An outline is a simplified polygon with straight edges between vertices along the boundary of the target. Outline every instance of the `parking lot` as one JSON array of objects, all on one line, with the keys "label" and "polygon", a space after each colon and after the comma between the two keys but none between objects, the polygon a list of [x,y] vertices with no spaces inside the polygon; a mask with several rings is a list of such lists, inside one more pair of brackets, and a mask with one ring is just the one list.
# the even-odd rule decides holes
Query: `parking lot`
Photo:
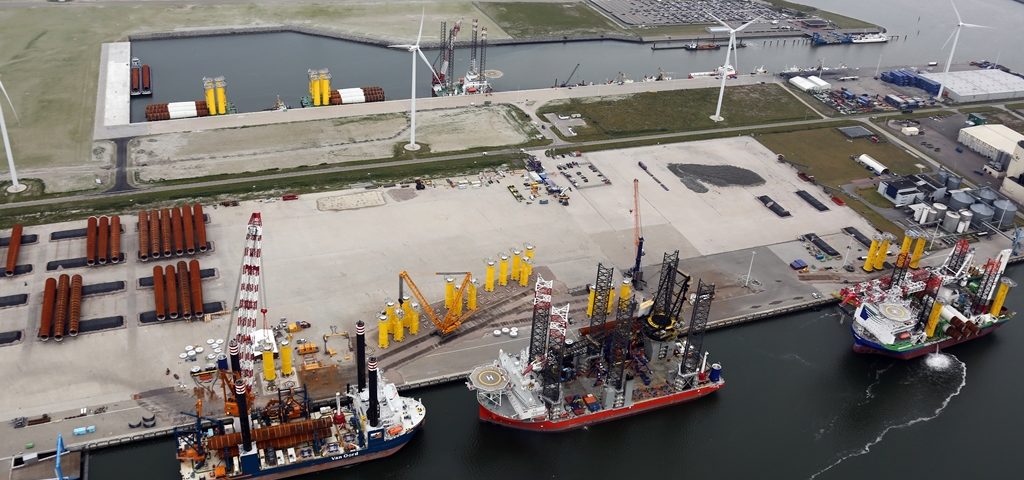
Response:
[{"label": "parking lot", "polygon": [[[975,183],[984,184],[998,184],[995,178],[981,173],[982,169],[989,159],[959,144],[957,140],[960,129],[966,126],[967,115],[962,114],[948,114],[944,116],[925,117],[914,119],[924,134],[911,137],[899,136],[954,172]],[[895,133],[899,135],[900,129],[903,125],[896,121],[889,121],[886,126]],[[958,152],[956,148],[960,148],[963,152]]]},{"label": "parking lot", "polygon": [[564,156],[555,160],[561,163],[556,164],[557,171],[576,189],[581,189],[606,185],[610,185],[611,181],[593,164],[580,158],[568,156]]},{"label": "parking lot", "polygon": [[543,115],[551,124],[553,128],[557,128],[564,136],[571,137],[577,135],[575,127],[583,127],[587,125],[585,121],[581,118],[580,114],[572,113],[562,112],[558,114],[550,113]]},{"label": "parking lot", "polygon": [[668,25],[718,23],[706,13],[709,12],[725,22],[731,21],[741,23],[757,18],[765,22],[787,20],[788,16],[771,8],[767,3],[748,0],[721,0],[711,3],[699,0],[678,0],[671,2],[664,2],[660,0],[592,0],[592,4],[624,23],[630,25]]}]

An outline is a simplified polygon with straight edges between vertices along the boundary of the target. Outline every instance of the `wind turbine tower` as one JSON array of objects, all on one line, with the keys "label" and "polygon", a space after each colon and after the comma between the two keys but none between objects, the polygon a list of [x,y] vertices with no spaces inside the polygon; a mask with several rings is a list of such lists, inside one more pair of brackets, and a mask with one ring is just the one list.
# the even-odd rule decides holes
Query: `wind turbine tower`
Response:
[{"label": "wind turbine tower", "polygon": [[[951,37],[953,41],[949,56],[944,68],[944,73],[948,74],[957,46],[961,29],[962,27],[975,28],[993,28],[991,27],[966,23],[964,23],[960,14],[954,2],[950,0],[950,2],[953,8],[957,18],[957,24],[954,31],[951,33],[949,38],[947,38],[946,43],[948,43]],[[941,101],[945,87],[945,83],[941,83],[937,96],[935,97]]]},{"label": "wind turbine tower", "polygon": [[411,71],[411,87],[410,110],[410,140],[405,149],[411,151],[416,151],[421,148],[416,142],[416,66],[418,57],[427,65],[435,79],[440,80],[437,74],[433,69],[431,63],[420,49],[420,43],[425,16],[425,12],[421,16],[419,31],[415,44],[410,45],[406,44],[390,45],[389,48],[393,48],[406,50],[411,53],[412,66]]},{"label": "wind turbine tower", "polygon": [[735,60],[736,38],[736,33],[743,30],[758,20],[758,17],[752,20],[735,29],[708,12],[709,16],[724,26],[729,29],[729,42],[727,48],[725,60],[721,69],[721,80],[720,89],[715,114],[709,118],[716,122],[720,122],[725,119],[721,116],[721,109],[724,96],[726,81],[729,75],[728,71],[730,67],[730,54]]}]

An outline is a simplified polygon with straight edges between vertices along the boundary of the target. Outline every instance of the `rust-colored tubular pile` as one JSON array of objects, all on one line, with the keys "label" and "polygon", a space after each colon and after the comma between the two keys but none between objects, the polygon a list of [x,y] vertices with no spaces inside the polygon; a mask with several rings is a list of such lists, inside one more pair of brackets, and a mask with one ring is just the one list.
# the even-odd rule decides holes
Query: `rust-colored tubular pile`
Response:
[{"label": "rust-colored tubular pile", "polygon": [[138,212],[138,258],[142,261],[147,261],[149,258],[149,215],[147,211],[142,210]]},{"label": "rust-colored tubular pile", "polygon": [[164,271],[164,285],[166,289],[165,297],[167,302],[167,318],[174,319],[178,318],[177,285],[173,267],[169,266]]},{"label": "rust-colored tubular pile", "polygon": [[171,217],[168,209],[162,209],[160,212],[160,225],[162,245],[162,252],[164,257],[170,257],[172,253],[171,228]]},{"label": "rust-colored tubular pile", "polygon": [[61,274],[58,280],[53,337],[56,342],[61,342],[63,339],[68,313],[69,288],[70,278],[67,274]]},{"label": "rust-colored tubular pile", "polygon": [[198,244],[198,250],[201,252],[206,252],[208,248],[206,235],[205,220],[201,204],[195,203],[193,209],[193,221],[196,227],[196,232]]},{"label": "rust-colored tubular pile", "polygon": [[96,264],[96,259],[97,223],[97,217],[89,217],[87,221],[86,261],[87,265],[91,266]]},{"label": "rust-colored tubular pile", "polygon": [[162,266],[153,266],[153,285],[154,291],[155,311],[157,320],[163,320],[166,318],[165,309],[164,286],[164,272]]},{"label": "rust-colored tubular pile", "polygon": [[195,229],[192,212],[190,207],[186,205],[186,206],[179,207],[182,217],[182,227],[185,244],[185,251],[188,255],[192,255],[196,253],[195,242]]},{"label": "rust-colored tubular pile", "polygon": [[98,224],[98,238],[96,252],[97,264],[104,265],[107,263],[109,250],[109,218],[105,216],[100,216]]},{"label": "rust-colored tubular pile", "polygon": [[179,256],[183,255],[184,251],[182,228],[182,221],[180,208],[175,207],[170,209],[171,213],[172,234],[173,242],[173,247],[175,255]]},{"label": "rust-colored tubular pile", "polygon": [[4,272],[5,276],[12,276],[15,274],[17,263],[17,259],[22,238],[23,228],[21,224],[15,224],[12,229],[11,235],[8,246]]},{"label": "rust-colored tubular pile", "polygon": [[200,267],[198,260],[193,259],[189,263],[189,271],[191,292],[192,310],[194,316],[198,318],[204,315],[204,308]]},{"label": "rust-colored tubular pile", "polygon": [[54,305],[57,293],[57,281],[53,278],[47,278],[45,284],[43,301],[38,338],[43,341],[49,340],[54,314]]},{"label": "rust-colored tubular pile", "polygon": [[149,246],[151,258],[155,259],[160,258],[161,253],[160,224],[159,214],[155,209],[149,212]]},{"label": "rust-colored tubular pile", "polygon": [[191,292],[189,283],[189,274],[186,266],[186,262],[182,261],[178,261],[176,269],[176,273],[178,282],[178,289],[181,299],[180,305],[181,315],[183,318],[188,319],[192,318]]},{"label": "rust-colored tubular pile", "polygon": [[69,320],[68,335],[74,337],[78,335],[79,331],[79,325],[81,318],[82,276],[77,274],[71,277],[70,303]]},{"label": "rust-colored tubular pile", "polygon": [[110,263],[119,263],[121,260],[121,225],[119,216],[115,215],[111,217],[110,224],[109,252],[109,256],[108,256]]}]

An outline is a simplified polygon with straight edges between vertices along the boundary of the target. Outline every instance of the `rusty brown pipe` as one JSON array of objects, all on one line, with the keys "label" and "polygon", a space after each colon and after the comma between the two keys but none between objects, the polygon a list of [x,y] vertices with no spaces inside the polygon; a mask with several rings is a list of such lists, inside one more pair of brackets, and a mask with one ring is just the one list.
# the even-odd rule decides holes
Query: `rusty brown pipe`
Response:
[{"label": "rusty brown pipe", "polygon": [[206,252],[208,248],[206,235],[205,218],[203,213],[201,204],[195,203],[193,209],[193,222],[196,227],[196,232],[198,245],[197,245],[199,252]]},{"label": "rusty brown pipe", "polygon": [[157,210],[151,210],[149,214],[149,246],[151,258],[156,259],[160,257],[161,253],[160,226],[160,218]]},{"label": "rusty brown pipe", "polygon": [[153,266],[153,285],[154,291],[155,311],[157,320],[161,321],[166,318],[165,309],[164,286],[164,272],[162,266]]},{"label": "rusty brown pipe", "polygon": [[96,261],[96,256],[97,218],[95,217],[89,217],[87,221],[86,257],[86,264],[90,266],[95,265]]},{"label": "rusty brown pipe", "polygon": [[189,275],[185,261],[179,261],[177,264],[176,271],[178,282],[178,289],[181,299],[180,305],[181,315],[183,318],[188,319],[192,318],[191,299],[191,291],[189,283]]},{"label": "rusty brown pipe", "polygon": [[61,274],[58,280],[55,317],[53,333],[53,337],[55,341],[60,342],[63,340],[64,333],[68,312],[69,289],[70,277],[66,274]]},{"label": "rusty brown pipe", "polygon": [[193,259],[189,263],[189,271],[191,292],[192,310],[194,316],[199,318],[204,316],[204,308],[201,278],[200,265],[198,260]]},{"label": "rusty brown pipe", "polygon": [[82,276],[77,274],[71,277],[70,302],[69,322],[68,335],[74,337],[78,335],[79,331],[79,325],[81,317]]},{"label": "rusty brown pipe", "polygon": [[121,228],[120,219],[118,215],[111,216],[110,225],[109,254],[108,257],[110,263],[119,263],[121,259]]},{"label": "rusty brown pipe", "polygon": [[96,259],[98,264],[103,265],[107,264],[109,249],[109,218],[105,216],[100,216],[98,224],[98,236],[96,250]]},{"label": "rusty brown pipe", "polygon": [[164,257],[169,257],[172,255],[171,228],[171,216],[169,210],[165,208],[160,211],[160,224],[162,247],[162,252]]},{"label": "rusty brown pipe", "polygon": [[147,261],[149,257],[149,225],[148,212],[143,210],[138,212],[138,258],[142,261]]},{"label": "rusty brown pipe", "polygon": [[40,340],[45,341],[49,339],[54,315],[54,307],[57,291],[57,281],[53,278],[47,278],[45,282],[44,294],[38,336]]},{"label": "rusty brown pipe", "polygon": [[22,238],[23,228],[21,224],[15,224],[12,229],[7,252],[4,274],[7,276],[12,276],[16,273],[17,259]]},{"label": "rusty brown pipe", "polygon": [[166,289],[165,296],[167,303],[167,316],[171,319],[176,319],[179,315],[177,297],[177,285],[173,267],[169,266],[164,269],[164,285]]},{"label": "rusty brown pipe", "polygon": [[171,214],[171,218],[172,234],[174,254],[181,257],[184,253],[184,246],[182,230],[182,223],[181,212],[179,208],[175,207],[170,210]]},{"label": "rusty brown pipe", "polygon": [[182,217],[182,228],[185,244],[185,253],[192,256],[196,251],[195,244],[195,228],[191,209],[188,205],[179,207]]}]

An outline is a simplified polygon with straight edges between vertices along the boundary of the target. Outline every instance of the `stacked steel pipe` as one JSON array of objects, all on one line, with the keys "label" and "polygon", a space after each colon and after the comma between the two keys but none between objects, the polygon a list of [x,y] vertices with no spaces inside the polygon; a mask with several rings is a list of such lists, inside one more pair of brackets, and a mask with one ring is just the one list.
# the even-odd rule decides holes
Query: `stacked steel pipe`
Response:
[{"label": "stacked steel pipe", "polygon": [[210,116],[210,111],[207,103],[204,99],[199,101],[160,103],[150,104],[145,106],[145,116],[147,121],[151,121]]},{"label": "stacked steel pipe", "polygon": [[178,288],[181,297],[180,308],[182,318],[188,319],[192,318],[192,314],[191,291],[189,283],[189,273],[187,270],[185,261],[178,261],[176,268]]},{"label": "stacked steel pipe", "polygon": [[153,266],[153,284],[156,316],[157,320],[164,320],[166,317],[164,290],[164,274],[162,266]]},{"label": "stacked steel pipe", "polygon": [[208,248],[205,223],[205,218],[203,213],[201,204],[197,203],[193,205],[193,221],[195,225],[198,245],[198,250],[201,252],[206,252]]},{"label": "stacked steel pipe", "polygon": [[188,206],[182,206],[177,209],[181,212],[182,220],[182,229],[184,234],[185,248],[185,254],[192,255],[196,253],[195,242],[195,228],[193,222],[193,218],[192,209]]},{"label": "stacked steel pipe", "polygon": [[15,275],[18,253],[19,253],[22,236],[23,228],[21,224],[15,224],[12,229],[7,252],[4,272],[5,276],[11,276]]},{"label": "stacked steel pipe", "polygon": [[200,203],[193,206],[187,205],[165,209],[139,212],[139,259],[145,261],[155,258],[176,256],[193,255],[197,252],[206,252],[208,248],[204,218]]},{"label": "stacked steel pipe", "polygon": [[91,266],[96,264],[96,247],[97,225],[97,217],[89,217],[87,221],[87,228],[86,257],[87,265]]},{"label": "stacked steel pipe", "polygon": [[160,246],[160,221],[158,212],[155,209],[149,212],[149,218],[148,222],[149,226],[149,246],[151,258],[159,258],[161,255]]},{"label": "stacked steel pipe", "polygon": [[170,265],[164,269],[164,285],[166,289],[167,315],[170,319],[176,319],[179,315],[178,305],[177,284],[174,274],[174,269]]},{"label": "stacked steel pipe", "polygon": [[70,277],[66,274],[61,274],[58,280],[57,289],[57,295],[55,309],[55,315],[53,327],[53,339],[60,343],[63,339],[68,314],[70,286]]},{"label": "stacked steel pipe", "polygon": [[97,265],[104,265],[108,263],[121,263],[121,253],[120,248],[121,244],[120,217],[115,215],[110,217],[104,216],[98,217],[90,217],[87,222],[86,243],[86,264],[90,266]]},{"label": "stacked steel pipe", "polygon": [[204,316],[203,299],[201,280],[201,269],[198,261],[193,259],[187,265],[185,261],[179,261],[175,266],[169,265],[165,267],[155,266],[153,270],[153,276],[154,298],[157,320],[174,319],[181,317],[185,319],[200,318]]},{"label": "stacked steel pipe", "polygon": [[40,340],[45,341],[49,339],[51,335],[51,329],[54,316],[54,308],[57,292],[57,281],[52,277],[46,279],[45,283],[44,294],[39,332],[37,336]]},{"label": "stacked steel pipe", "polygon": [[115,215],[111,217],[110,223],[109,254],[108,258],[111,263],[120,263],[121,259],[121,225],[119,216]]},{"label": "stacked steel pipe", "polygon": [[182,230],[182,217],[180,208],[175,207],[171,209],[171,221],[173,245],[175,255],[180,256],[184,254],[184,238]]},{"label": "stacked steel pipe", "polygon": [[138,258],[142,261],[147,261],[149,258],[149,212],[142,210],[138,212]]},{"label": "stacked steel pipe", "polygon": [[200,266],[198,260],[193,259],[189,263],[189,270],[191,293],[192,309],[193,315],[197,318],[201,318],[204,314],[204,305],[201,280]]},{"label": "stacked steel pipe", "polygon": [[172,244],[171,219],[169,210],[165,208],[160,211],[160,220],[161,240],[162,252],[164,257],[170,257],[172,253]]},{"label": "stacked steel pipe", "polygon": [[98,234],[96,256],[96,262],[101,265],[107,264],[109,249],[109,219],[105,216],[99,217],[98,228]]},{"label": "stacked steel pipe", "polygon": [[79,326],[81,318],[82,284],[82,276],[76,274],[71,277],[70,303],[68,335],[74,337],[78,335],[79,331]]}]

